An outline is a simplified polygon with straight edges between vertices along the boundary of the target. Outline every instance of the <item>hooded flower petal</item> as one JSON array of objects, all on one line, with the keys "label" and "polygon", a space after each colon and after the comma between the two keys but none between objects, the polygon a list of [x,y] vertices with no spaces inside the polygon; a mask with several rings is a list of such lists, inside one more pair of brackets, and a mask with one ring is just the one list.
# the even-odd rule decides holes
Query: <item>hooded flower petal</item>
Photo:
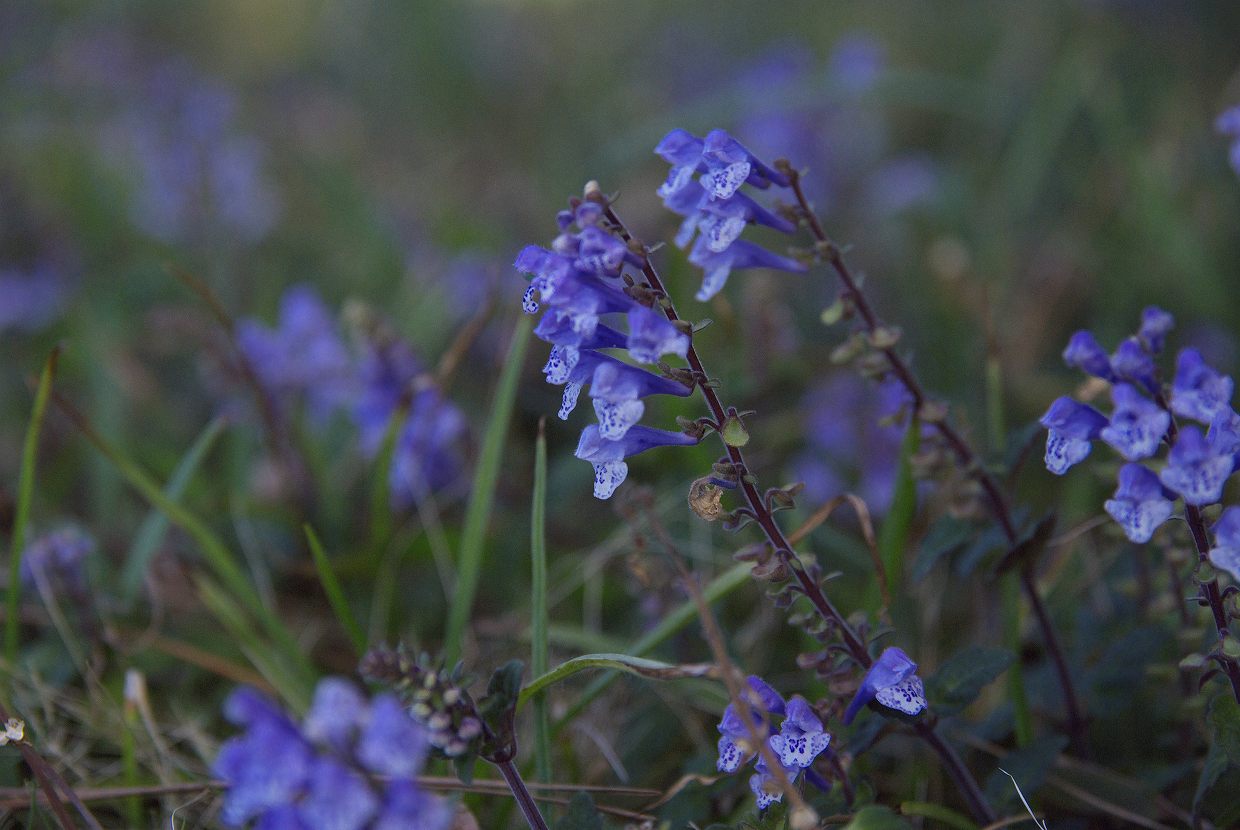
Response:
[{"label": "hooded flower petal", "polygon": [[625,345],[634,359],[644,363],[653,364],[658,362],[663,356],[671,354],[682,358],[686,357],[690,343],[689,336],[667,320],[665,316],[649,308],[640,305],[630,310],[628,315],[629,333]]},{"label": "hooded flower petal", "polygon": [[1091,449],[1091,441],[1098,436],[1107,422],[1106,417],[1093,408],[1067,397],[1061,397],[1054,402],[1039,422],[1048,429],[1045,458],[1046,468],[1058,475],[1062,475],[1073,465],[1087,457]]},{"label": "hooded flower petal", "polygon": [[1137,543],[1147,543],[1157,528],[1171,516],[1174,504],[1167,496],[1157,476],[1141,464],[1128,463],[1119,470],[1119,483],[1113,498],[1105,502],[1106,512],[1120,525],[1129,539]]},{"label": "hooded flower petal", "polygon": [[921,682],[916,676],[917,664],[899,647],[888,647],[871,666],[856,694],[846,710],[843,720],[845,724],[850,724],[860,709],[877,697],[880,690],[888,690],[879,701],[885,706],[896,709],[910,715],[915,715],[925,708],[926,702],[921,690]]},{"label": "hooded flower petal", "polygon": [[1128,461],[1135,461],[1152,456],[1157,450],[1170,424],[1170,414],[1140,393],[1135,387],[1125,383],[1118,383],[1111,389],[1114,408],[1109,424],[1101,430],[1101,438],[1115,449]]},{"label": "hooded flower petal", "polygon": [[1130,337],[1121,343],[1110,360],[1111,369],[1117,379],[1127,381],[1143,388],[1153,390],[1157,385],[1155,364],[1152,357],[1138,338]]},{"label": "hooded flower petal", "polygon": [[1155,306],[1149,306],[1143,310],[1138,335],[1151,353],[1157,354],[1164,348],[1166,336],[1174,326],[1174,317],[1169,313]]},{"label": "hooded flower petal", "polygon": [[769,742],[784,767],[807,768],[812,764],[814,759],[826,749],[830,740],[830,735],[825,732],[822,724],[805,699],[799,696],[795,696],[788,702],[786,716],[779,734],[770,737]]},{"label": "hooded flower petal", "polygon": [[1171,407],[1176,415],[1209,424],[1218,412],[1226,410],[1230,405],[1233,389],[1232,378],[1220,374],[1206,364],[1200,353],[1194,349],[1184,349],[1179,355],[1172,388]]},{"label": "hooded flower petal", "polygon": [[1114,379],[1109,357],[1091,332],[1082,329],[1072,335],[1063,353],[1063,359],[1067,365],[1106,380]]},{"label": "hooded flower petal", "polygon": [[1233,457],[1229,454],[1215,452],[1197,427],[1187,426],[1181,429],[1174,445],[1168,455],[1168,463],[1159,476],[1163,485],[1181,495],[1186,503],[1199,506],[1218,502],[1221,498],[1223,487],[1233,468]]},{"label": "hooded flower petal", "polygon": [[699,238],[690,255],[690,261],[705,271],[702,285],[695,297],[700,301],[707,301],[723,288],[732,270],[748,268],[769,268],[791,272],[804,272],[808,267],[801,262],[776,254],[745,240],[737,240],[722,251],[712,251],[705,236]]},{"label": "hooded flower petal", "polygon": [[1213,565],[1230,573],[1232,578],[1240,582],[1240,507],[1230,506],[1225,509],[1212,529],[1215,537],[1215,545],[1209,550],[1209,559]]},{"label": "hooded flower petal", "polygon": [[637,425],[629,428],[620,440],[609,440],[603,437],[598,426],[592,425],[583,430],[575,456],[591,463],[596,471],[594,493],[598,499],[608,499],[627,476],[627,466],[622,459],[655,447],[664,446],[689,446],[697,443],[697,439],[682,433],[671,432]]}]

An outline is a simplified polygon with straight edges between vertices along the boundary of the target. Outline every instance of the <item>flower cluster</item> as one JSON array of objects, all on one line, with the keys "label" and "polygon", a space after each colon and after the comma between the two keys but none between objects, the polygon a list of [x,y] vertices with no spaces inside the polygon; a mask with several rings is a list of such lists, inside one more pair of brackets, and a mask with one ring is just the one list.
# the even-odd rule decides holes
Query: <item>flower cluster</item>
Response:
[{"label": "flower cluster", "polygon": [[850,724],[860,709],[873,700],[888,708],[910,716],[918,715],[927,705],[922,680],[916,674],[917,664],[899,647],[887,647],[870,667],[861,685],[846,710],[843,720],[845,724]]},{"label": "flower cluster", "polygon": [[246,731],[224,743],[212,769],[226,785],[222,816],[225,825],[239,827],[255,821],[259,827],[297,830],[329,827],[338,830],[394,830],[398,828],[444,830],[452,824],[452,805],[421,790],[416,781],[430,746],[424,728],[410,717],[393,695],[379,695],[369,702],[353,684],[337,677],[320,681],[310,710],[300,725],[269,699],[249,687],[236,690],[225,703],[225,717]]},{"label": "flower cluster", "polygon": [[[580,393],[588,386],[598,423],[585,428],[575,455],[593,465],[595,472],[594,495],[602,500],[609,497],[628,475],[625,458],[657,446],[695,444],[694,436],[637,425],[645,410],[644,398],[657,394],[687,396],[693,391],[692,380],[654,373],[621,360],[604,350],[621,350],[638,363],[657,364],[666,355],[687,356],[690,334],[670,322],[655,306],[656,298],[638,288],[630,270],[640,271],[644,259],[607,230],[602,204],[587,198],[557,216],[560,232],[549,249],[531,244],[516,257],[515,268],[533,278],[523,297],[523,309],[531,315],[546,307],[534,333],[553,346],[543,371],[548,382],[565,387],[559,417],[566,420],[577,404]],[[624,332],[602,322],[623,319]]]},{"label": "flower cluster", "polygon": [[303,400],[310,417],[321,423],[343,408],[350,411],[364,455],[374,458],[381,450],[393,417],[403,418],[393,451],[390,476],[392,503],[402,508],[456,479],[462,466],[459,446],[466,431],[466,420],[458,408],[445,399],[409,344],[393,335],[379,321],[369,321],[356,356],[340,335],[336,319],[316,293],[307,286],[293,286],[282,297],[278,325],[272,328],[253,320],[242,320],[237,327],[237,344],[264,389],[276,405],[286,407]]},{"label": "flower cluster", "polygon": [[[816,758],[828,748],[831,737],[825,730],[821,721],[804,698],[797,696],[786,702],[775,690],[757,676],[749,676],[745,693],[754,720],[753,729],[748,727],[734,705],[727,706],[718,727],[719,732],[717,770],[731,774],[756,757],[755,772],[750,779],[750,786],[755,795],[758,808],[763,810],[782,799],[782,792],[764,757],[751,741],[754,733],[764,736],[789,781],[793,783],[804,770],[808,780],[825,789],[827,783],[810,769]],[[784,718],[776,729],[776,717]]]},{"label": "flower cluster", "polygon": [[[1112,411],[1109,417],[1090,406],[1067,397],[1057,399],[1040,421],[1048,430],[1045,465],[1058,475],[1088,456],[1094,439],[1101,438],[1128,462],[1119,471],[1118,488],[1105,507],[1132,542],[1144,543],[1173,514],[1175,498],[1181,498],[1187,506],[1202,507],[1220,502],[1225,483],[1237,467],[1240,444],[1240,418],[1231,407],[1233,380],[1210,367],[1195,348],[1180,351],[1169,392],[1162,387],[1155,361],[1173,324],[1170,314],[1151,306],[1143,312],[1139,331],[1108,355],[1088,331],[1074,333],[1063,355],[1067,364],[1111,384]],[[1155,467],[1155,458],[1164,443],[1168,446],[1164,464]],[[1176,426],[1174,415],[1201,425]],[[1218,558],[1232,562],[1222,552]],[[1222,521],[1216,530],[1226,531]]]},{"label": "flower cluster", "polygon": [[1216,122],[1216,128],[1219,133],[1231,139],[1231,145],[1229,153],[1230,164],[1236,172],[1240,175],[1240,104],[1225,110],[1218,118]]},{"label": "flower cluster", "polygon": [[696,296],[699,301],[707,301],[723,288],[732,269],[761,267],[796,272],[808,270],[804,263],[771,252],[754,243],[738,238],[748,224],[763,225],[785,233],[792,233],[797,228],[792,221],[765,208],[740,189],[745,184],[761,189],[789,186],[787,177],[763,163],[724,130],[713,130],[703,140],[679,128],[667,134],[654,149],[671,167],[667,178],[657,191],[666,208],[685,218],[674,241],[683,249],[693,243],[689,260],[705,272],[703,283]]}]

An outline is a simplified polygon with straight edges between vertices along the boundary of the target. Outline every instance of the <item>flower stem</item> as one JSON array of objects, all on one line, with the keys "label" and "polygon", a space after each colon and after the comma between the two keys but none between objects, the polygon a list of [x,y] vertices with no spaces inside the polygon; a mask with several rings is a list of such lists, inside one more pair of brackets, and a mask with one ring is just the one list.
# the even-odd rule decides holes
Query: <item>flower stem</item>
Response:
[{"label": "flower stem", "polygon": [[[1207,581],[1198,583],[1199,602],[1210,607],[1217,634],[1220,648],[1215,657],[1230,682],[1235,700],[1240,704],[1240,662],[1222,652],[1221,647],[1229,632],[1228,615],[1216,577]],[[1185,517],[1200,563],[1207,563],[1210,541],[1200,507],[1185,502]],[[1165,436],[1168,444],[1173,447],[1178,437],[1178,427],[1164,394],[1156,393],[1155,402],[1172,416]]]},{"label": "flower stem", "polygon": [[[773,550],[789,568],[800,588],[820,616],[836,630],[852,658],[863,668],[868,668],[873,662],[865,643],[821,589],[820,584],[809,572],[776,522],[751,477],[740,449],[725,442],[728,458],[737,471],[739,487],[756,522],[762,530]],[[913,728],[940,757],[975,817],[981,823],[988,824],[996,821],[996,815],[982,794],[976,781],[955,752],[933,732],[933,728],[919,721]],[[663,310],[669,321],[676,322],[680,319],[668,293],[643,246],[634,238],[600,192],[595,197],[603,206],[606,219],[626,243],[639,248],[643,256],[643,273],[651,289],[663,297]],[[698,386],[717,425],[722,426],[728,414],[713,386],[699,382]],[[709,377],[691,342],[686,358],[695,375],[704,381]]]},{"label": "flower stem", "polygon": [[514,762],[510,759],[502,762],[496,761],[492,762],[499,770],[503,776],[531,830],[549,830],[547,823],[541,814],[533,797],[526,786]]},{"label": "flower stem", "polygon": [[[1088,747],[1085,718],[1056,632],[1039,595],[1031,572],[1024,571],[1021,580],[1021,587],[1034,611],[1042,634],[1044,645],[1051,657],[1063,696],[1070,735],[1078,752],[1087,753]],[[880,326],[880,322],[836,246],[831,242],[804,193],[798,172],[789,166],[787,172],[801,214],[805,219],[813,236],[863,321],[867,332],[874,333]],[[969,444],[944,418],[931,419],[933,427],[954,453],[960,466],[980,485],[1009,546],[1014,547],[1019,539],[1010,509],[995,480],[984,468]],[[914,411],[919,411],[927,399],[925,392],[907,364],[892,346],[881,350],[891,371],[912,398]]]}]

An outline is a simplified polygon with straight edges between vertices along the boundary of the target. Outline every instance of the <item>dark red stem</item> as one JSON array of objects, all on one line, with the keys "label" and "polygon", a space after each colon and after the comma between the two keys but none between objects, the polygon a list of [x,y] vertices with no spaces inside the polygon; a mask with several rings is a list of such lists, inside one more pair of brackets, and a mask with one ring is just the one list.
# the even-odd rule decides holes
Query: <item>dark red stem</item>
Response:
[{"label": "dark red stem", "polygon": [[[1025,569],[1021,576],[1021,585],[1041,629],[1045,647],[1052,658],[1064,701],[1070,734],[1078,751],[1085,752],[1088,747],[1084,717],[1059,639],[1040,597],[1031,571]],[[831,242],[803,191],[798,172],[789,168],[788,173],[801,215],[805,218],[821,252],[843,285],[844,291],[863,320],[866,330],[872,334],[881,326],[880,321],[851,273],[838,248]],[[984,491],[992,513],[999,524],[1009,546],[1014,547],[1018,541],[1018,533],[1008,505],[994,478],[985,470],[970,446],[944,418],[936,418],[929,422],[954,453],[961,467],[969,473]],[[914,411],[919,411],[926,400],[925,392],[907,364],[894,348],[882,349],[891,372],[900,382],[912,398]]]}]

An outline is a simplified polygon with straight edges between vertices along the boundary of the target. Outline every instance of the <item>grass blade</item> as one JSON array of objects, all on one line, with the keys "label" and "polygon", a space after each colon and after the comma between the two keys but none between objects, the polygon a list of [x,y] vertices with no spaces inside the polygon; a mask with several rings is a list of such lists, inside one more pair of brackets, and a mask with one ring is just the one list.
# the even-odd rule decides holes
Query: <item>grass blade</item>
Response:
[{"label": "grass blade", "polygon": [[509,423],[532,326],[529,318],[523,318],[515,328],[501,377],[493,400],[474,479],[471,496],[465,517],[460,546],[457,584],[450,607],[444,645],[446,663],[451,666],[461,657],[464,632],[470,616],[480,576],[488,526],[492,510]]},{"label": "grass blade", "polygon": [[548,672],[536,677],[520,691],[518,707],[529,701],[531,697],[547,687],[583,671],[591,669],[608,669],[656,680],[666,680],[686,678],[719,677],[719,668],[713,663],[689,664],[678,665],[622,654],[591,654],[570,659]]},{"label": "grass blade", "polygon": [[[165,535],[170,524],[169,517],[157,508],[153,508],[136,533],[125,562],[120,580],[122,601],[127,605],[135,600],[150,561]],[[177,503],[227,424],[223,417],[212,420],[197,438],[175,469],[164,490],[165,497],[171,502]]]},{"label": "grass blade", "polygon": [[[912,458],[919,449],[921,425],[915,416],[909,422],[901,447],[896,480],[894,485],[892,502],[879,530],[878,548],[891,602],[898,605],[904,593],[905,567],[905,558],[909,545],[910,533],[917,509],[916,480],[913,473]],[[876,583],[867,593],[867,607],[877,611],[880,601],[880,592]]]},{"label": "grass blade", "polygon": [[[658,625],[634,642],[629,652],[636,656],[644,656],[698,618],[697,606],[693,600],[686,600],[661,620]],[[702,591],[704,600],[708,603],[716,602],[750,580],[751,563],[741,562],[714,578]],[[617,672],[610,671],[590,684],[574,701],[571,707],[554,725],[553,734],[558,732],[569,723],[607,688],[619,676]]]},{"label": "grass blade", "polygon": [[225,545],[196,514],[168,498],[154,478],[99,434],[87,418],[64,397],[53,393],[52,398],[63,413],[70,418],[85,437],[148,502],[194,538],[208,564],[226,589],[244,605],[264,626],[289,663],[297,668],[300,682],[307,691],[313,686],[315,674],[309,661],[301,652],[300,646],[284,624],[262,601],[258,593]]},{"label": "grass blade", "polygon": [[[547,456],[544,419],[540,419],[535,449],[534,481],[531,511],[531,550],[532,568],[531,625],[531,671],[535,677],[541,677],[549,671],[548,640],[549,617],[547,599],[547,552],[545,523],[546,501]],[[550,721],[546,694],[539,694],[534,699],[535,762],[538,780],[548,784],[551,780],[550,745]]]},{"label": "grass blade", "polygon": [[357,655],[362,655],[366,649],[366,638],[351,610],[342,588],[323,547],[312,527],[307,523],[303,527],[321,583],[331,606],[339,622],[353,644]]},{"label": "grass blade", "polygon": [[20,568],[26,542],[25,535],[33,496],[38,444],[59,356],[59,348],[55,348],[50,354],[41,373],[37,389],[31,418],[25,436],[10,550],[10,562],[6,606],[5,655],[9,666],[15,666],[18,648],[18,606],[20,599]]}]

